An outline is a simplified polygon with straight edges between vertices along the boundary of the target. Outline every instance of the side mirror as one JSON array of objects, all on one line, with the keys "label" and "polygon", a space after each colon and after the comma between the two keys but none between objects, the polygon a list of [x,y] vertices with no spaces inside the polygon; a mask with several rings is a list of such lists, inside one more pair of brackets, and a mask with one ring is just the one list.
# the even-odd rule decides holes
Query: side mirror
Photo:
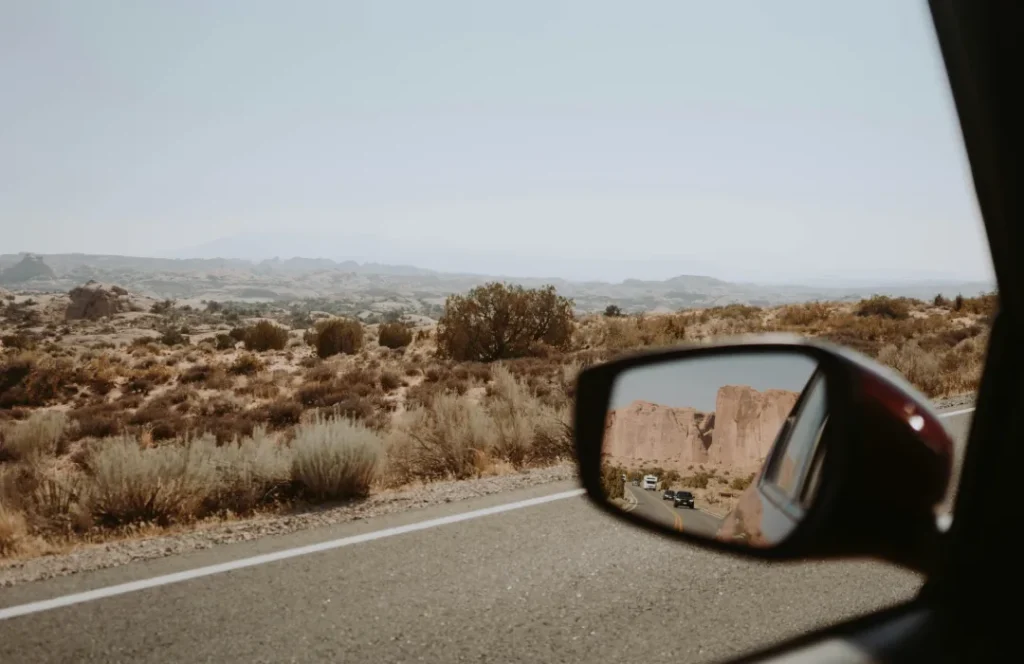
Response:
[{"label": "side mirror", "polygon": [[765,335],[719,343],[640,354],[591,367],[580,373],[576,397],[575,440],[581,477],[590,499],[620,519],[706,548],[764,559],[785,560],[871,556],[922,571],[930,570],[939,549],[937,511],[949,484],[953,455],[952,441],[927,399],[897,374],[855,351],[788,335]]}]

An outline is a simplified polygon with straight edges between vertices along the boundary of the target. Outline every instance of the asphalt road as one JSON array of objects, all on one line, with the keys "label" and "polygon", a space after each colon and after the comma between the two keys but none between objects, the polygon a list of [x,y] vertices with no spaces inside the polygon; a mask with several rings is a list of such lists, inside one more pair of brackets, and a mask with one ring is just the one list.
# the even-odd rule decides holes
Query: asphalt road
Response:
[{"label": "asphalt road", "polygon": [[677,530],[714,537],[721,523],[721,519],[709,513],[700,510],[681,507],[674,507],[672,501],[663,499],[663,490],[649,491],[626,483],[625,489],[635,498],[635,506],[629,511],[648,520],[658,522]]},{"label": "asphalt road", "polygon": [[[873,561],[769,566],[707,553],[632,528],[600,513],[578,495],[451,523],[424,522],[574,489],[564,483],[378,518],[373,520],[238,544],[0,590],[0,662],[286,662],[331,661],[420,662],[608,661],[612,659],[709,662],[911,597],[921,583],[917,576]],[[341,547],[194,578],[189,570],[353,536]],[[13,617],[4,609],[97,589],[92,600]],[[139,580],[142,589],[106,597],[102,588]],[[183,581],[146,588],[146,579],[182,572]],[[946,421],[953,433],[966,431],[965,417]]]}]

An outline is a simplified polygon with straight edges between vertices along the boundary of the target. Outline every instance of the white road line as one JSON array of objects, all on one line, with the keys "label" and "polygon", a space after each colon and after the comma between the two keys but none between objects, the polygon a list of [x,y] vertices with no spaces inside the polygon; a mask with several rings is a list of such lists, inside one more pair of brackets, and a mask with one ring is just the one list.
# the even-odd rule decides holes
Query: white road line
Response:
[{"label": "white road line", "polygon": [[415,523],[280,551],[121,584],[6,608],[0,608],[0,620],[3,620],[171,584],[296,557],[437,527],[524,508],[582,495],[585,489],[576,489],[558,493]]},{"label": "white road line", "polygon": [[974,411],[976,407],[971,407],[953,411],[941,412],[937,415],[941,418],[944,418],[956,416],[965,414]]}]

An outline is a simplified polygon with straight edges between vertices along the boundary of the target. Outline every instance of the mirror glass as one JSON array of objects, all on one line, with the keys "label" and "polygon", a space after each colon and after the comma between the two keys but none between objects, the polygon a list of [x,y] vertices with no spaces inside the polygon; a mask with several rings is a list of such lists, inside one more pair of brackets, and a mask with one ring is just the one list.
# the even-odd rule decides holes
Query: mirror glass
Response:
[{"label": "mirror glass", "polygon": [[608,501],[637,517],[679,531],[761,547],[773,546],[789,535],[813,500],[824,452],[824,436],[828,421],[825,375],[812,357],[794,351],[746,352],[731,349],[720,354],[707,354],[629,368],[620,373],[613,387],[605,424],[602,451],[602,483]]}]

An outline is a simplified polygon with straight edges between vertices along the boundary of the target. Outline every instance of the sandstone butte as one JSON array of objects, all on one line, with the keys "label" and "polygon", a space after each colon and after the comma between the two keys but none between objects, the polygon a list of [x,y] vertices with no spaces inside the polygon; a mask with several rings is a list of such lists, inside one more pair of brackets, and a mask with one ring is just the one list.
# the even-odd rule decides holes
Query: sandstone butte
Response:
[{"label": "sandstone butte", "polygon": [[743,471],[755,471],[760,468],[785,420],[799,396],[797,392],[774,389],[759,391],[749,386],[729,385],[718,388],[714,413],[704,413],[689,407],[671,407],[644,401],[636,401],[607,414],[604,453],[607,461],[627,466],[653,465],[682,472],[694,464],[708,464]]}]

